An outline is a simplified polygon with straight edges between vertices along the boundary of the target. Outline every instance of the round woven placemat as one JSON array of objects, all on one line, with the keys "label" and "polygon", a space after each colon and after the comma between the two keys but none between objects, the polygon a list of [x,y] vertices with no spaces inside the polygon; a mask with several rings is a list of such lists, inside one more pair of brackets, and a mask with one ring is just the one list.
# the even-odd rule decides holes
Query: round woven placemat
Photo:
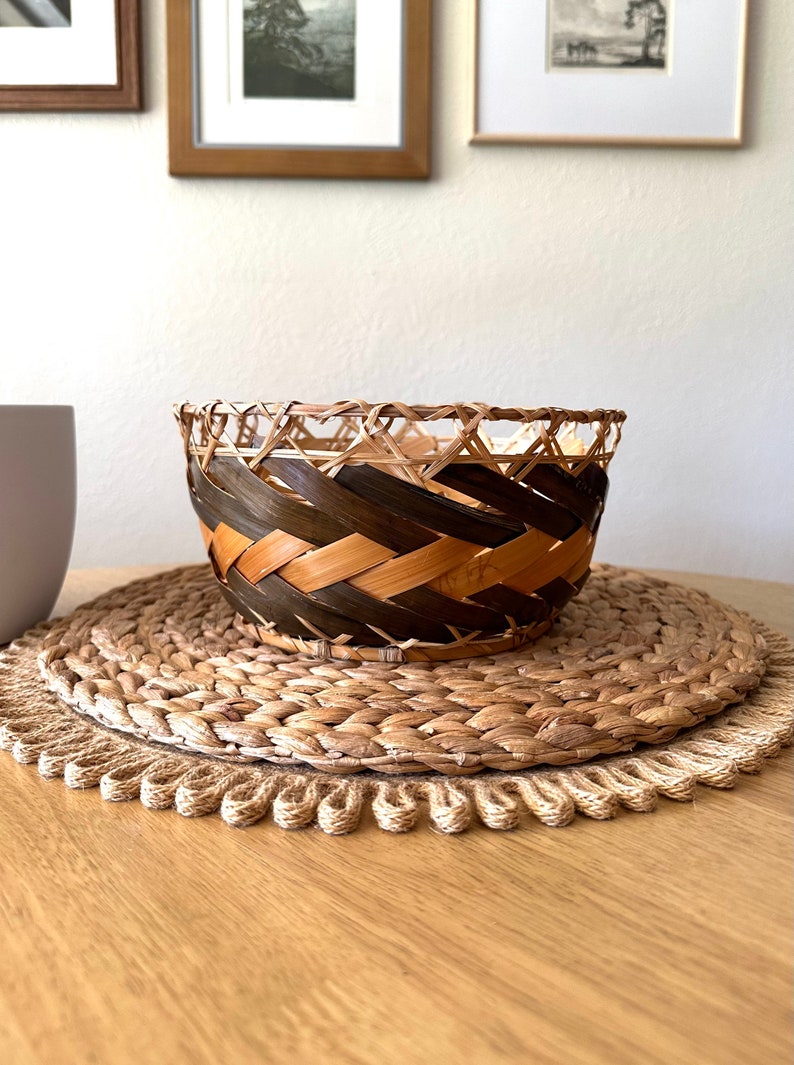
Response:
[{"label": "round woven placemat", "polygon": [[224,600],[207,565],[174,570],[109,593],[55,624],[44,639],[40,668],[49,687],[65,702],[107,726],[151,741],[243,763],[260,760],[281,766],[308,766],[318,771],[348,774],[366,770],[387,774],[435,772],[453,776],[472,775],[488,769],[508,771],[539,765],[569,765],[633,749],[639,743],[660,744],[740,700],[759,684],[767,654],[766,642],[745,617],[699,593],[615,567],[598,567],[578,599],[569,605],[551,635],[516,652],[443,663],[339,663],[261,646]]},{"label": "round woven placemat", "polygon": [[[96,787],[110,802],[137,799],[153,810],[174,807],[186,817],[218,812],[233,827],[247,827],[270,813],[278,826],[291,829],[314,823],[332,835],[353,831],[364,813],[387,831],[404,832],[423,821],[441,832],[460,832],[477,819],[490,828],[512,829],[531,815],[555,827],[569,823],[577,812],[598,819],[612,817],[619,808],[650,812],[660,795],[682,801],[693,799],[697,783],[731,788],[739,772],[756,772],[792,738],[792,642],[763,624],[704,595],[610,566],[598,568],[586,594],[570,607],[554,635],[519,653],[454,665],[463,677],[477,663],[473,689],[491,694],[486,706],[501,708],[495,694],[531,674],[533,689],[546,694],[524,704],[526,719],[551,691],[562,704],[557,713],[587,713],[573,703],[599,707],[592,688],[618,670],[628,691],[643,694],[625,704],[643,711],[671,707],[677,713],[672,731],[687,729],[681,737],[652,747],[635,737],[636,751],[563,767],[492,769],[453,779],[444,771],[400,776],[372,769],[331,775],[268,734],[270,762],[228,739],[204,754],[207,721],[218,740],[217,717],[201,718],[196,734],[180,724],[199,712],[183,704],[192,697],[231,724],[244,725],[260,704],[250,694],[265,685],[269,701],[288,704],[286,717],[294,723],[295,703],[317,707],[339,705],[316,697],[350,681],[354,691],[344,699],[365,701],[359,664],[350,671],[301,656],[275,654],[244,640],[202,567],[187,567],[114,590],[66,618],[31,631],[0,655],[0,745],[22,763],[36,763],[41,774],[76,788]],[[420,675],[429,680],[441,667],[389,666],[387,685]],[[392,715],[431,712],[411,708],[416,682],[384,708]],[[483,708],[435,709],[439,720],[457,712],[457,725],[467,725]],[[168,727],[155,739],[150,725],[153,701]],[[679,696],[705,694],[706,702],[688,704],[686,724],[675,709],[687,704]],[[320,724],[310,736],[329,730],[323,713],[300,719]],[[558,759],[578,758],[585,747],[558,748]],[[448,686],[448,693],[471,700],[471,686]],[[576,674],[576,692],[562,685],[561,674]],[[48,690],[41,673],[58,678],[59,693]],[[726,704],[733,701],[716,719],[688,728]],[[370,702],[386,721],[380,701],[386,687]],[[687,644],[688,652],[679,651],[673,668],[670,650]],[[384,666],[362,667],[382,678]],[[517,713],[514,686],[509,713]],[[81,664],[84,680],[71,666]]]}]

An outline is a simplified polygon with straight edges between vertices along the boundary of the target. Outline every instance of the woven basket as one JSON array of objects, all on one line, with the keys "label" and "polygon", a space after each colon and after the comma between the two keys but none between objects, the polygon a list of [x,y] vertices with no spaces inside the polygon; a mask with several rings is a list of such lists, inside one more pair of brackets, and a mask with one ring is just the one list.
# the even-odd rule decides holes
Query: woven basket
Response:
[{"label": "woven basket", "polygon": [[356,399],[327,406],[287,403],[179,405],[174,411],[183,435],[191,499],[217,580],[252,637],[278,648],[328,658],[382,661],[445,660],[511,651],[544,633],[586,580],[608,488],[606,470],[620,438],[623,411],[503,408],[474,403],[411,407],[400,403],[369,404]]}]

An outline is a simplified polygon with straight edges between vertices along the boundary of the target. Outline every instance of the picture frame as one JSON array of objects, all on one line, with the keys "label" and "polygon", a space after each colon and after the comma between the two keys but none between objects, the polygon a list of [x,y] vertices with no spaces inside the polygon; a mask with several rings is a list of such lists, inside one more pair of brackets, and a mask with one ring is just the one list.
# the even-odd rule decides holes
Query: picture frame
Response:
[{"label": "picture frame", "polygon": [[575,7],[564,0],[474,0],[474,120],[471,144],[562,144],[738,148],[742,144],[748,1],[744,0],[598,0]]},{"label": "picture frame", "polygon": [[57,0],[50,0],[49,7],[40,0],[5,0],[0,14],[0,80],[0,107],[0,111],[139,111],[142,103],[140,0]]},{"label": "picture frame", "polygon": [[[428,178],[429,171],[431,0],[293,0],[280,5],[261,0],[167,0],[167,28],[170,174],[179,176],[362,178]],[[289,24],[277,24],[286,8],[291,12]]]}]

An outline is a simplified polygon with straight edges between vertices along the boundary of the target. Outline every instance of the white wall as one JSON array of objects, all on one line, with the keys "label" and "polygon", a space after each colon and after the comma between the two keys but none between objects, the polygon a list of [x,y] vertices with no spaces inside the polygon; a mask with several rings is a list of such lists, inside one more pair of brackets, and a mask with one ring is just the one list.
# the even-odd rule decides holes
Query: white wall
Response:
[{"label": "white wall", "polygon": [[184,488],[179,440],[168,408],[175,399],[301,398],[322,401],[357,396],[430,402],[461,398],[503,403],[625,407],[630,417],[617,459],[598,557],[620,563],[792,580],[794,515],[791,346],[794,321],[794,122],[791,65],[794,41],[789,0],[752,3],[746,147],[738,151],[470,146],[469,0],[436,2],[434,178],[426,183],[178,179],[167,177],[163,0],[144,2],[147,111],[141,115],[0,115],[0,403],[73,402],[77,410],[81,496],[73,565],[92,566],[200,559],[201,546]]}]

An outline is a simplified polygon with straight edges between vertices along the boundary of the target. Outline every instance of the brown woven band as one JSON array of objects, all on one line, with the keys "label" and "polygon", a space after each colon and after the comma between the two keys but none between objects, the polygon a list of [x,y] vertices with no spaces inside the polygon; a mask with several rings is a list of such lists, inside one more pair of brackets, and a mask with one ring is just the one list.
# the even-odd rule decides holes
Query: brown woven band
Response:
[{"label": "brown woven band", "polygon": [[504,515],[474,510],[456,501],[427,491],[382,472],[371,466],[342,467],[337,476],[337,482],[393,515],[411,519],[443,536],[486,547],[496,547],[526,530],[520,522],[511,520]]},{"label": "brown woven band", "polygon": [[[220,403],[177,409],[187,454],[189,487],[213,568],[228,601],[257,627],[258,637],[275,647],[353,660],[446,660],[509,650],[541,635],[586,580],[609,484],[605,470],[619,439],[623,412],[501,409],[478,404],[419,409],[393,403],[369,406],[358,401],[321,408],[298,404],[244,406]],[[506,444],[491,438],[483,427],[494,421],[516,422]],[[425,423],[452,421],[449,436],[433,435]]]}]

